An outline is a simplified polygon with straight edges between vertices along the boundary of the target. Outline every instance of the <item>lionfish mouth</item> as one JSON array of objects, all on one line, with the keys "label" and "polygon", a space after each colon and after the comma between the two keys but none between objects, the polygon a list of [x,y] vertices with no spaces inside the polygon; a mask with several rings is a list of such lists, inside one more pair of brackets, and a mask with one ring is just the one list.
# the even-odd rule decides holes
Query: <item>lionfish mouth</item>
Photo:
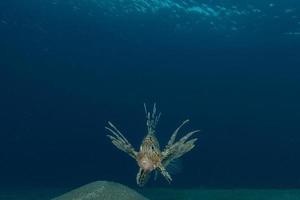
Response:
[{"label": "lionfish mouth", "polygon": [[140,168],[141,168],[145,171],[151,172],[152,171],[155,169],[155,165],[153,163],[149,158],[145,157],[143,158],[139,160],[138,159],[138,164]]}]

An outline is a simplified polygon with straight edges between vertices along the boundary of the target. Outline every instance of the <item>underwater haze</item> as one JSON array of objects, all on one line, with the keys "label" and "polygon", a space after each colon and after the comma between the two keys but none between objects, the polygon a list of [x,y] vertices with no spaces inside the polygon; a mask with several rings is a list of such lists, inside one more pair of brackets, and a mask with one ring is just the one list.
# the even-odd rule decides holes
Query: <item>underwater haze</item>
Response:
[{"label": "underwater haze", "polygon": [[74,187],[98,180],[109,180],[136,187],[136,175],[138,167],[135,161],[112,145],[104,128],[108,121],[112,121],[137,150],[146,132],[146,122],[143,103],[151,107],[156,102],[158,110],[162,112],[156,135],[161,145],[165,145],[174,130],[186,119],[191,119],[184,131],[200,129],[201,133],[195,133],[198,140],[194,149],[181,158],[180,172],[172,175],[173,181],[169,185],[161,175],[156,181],[152,178],[145,187],[197,188],[300,188],[300,0],[292,0],[145,0],[0,0],[0,183],[1,187],[50,186]]}]

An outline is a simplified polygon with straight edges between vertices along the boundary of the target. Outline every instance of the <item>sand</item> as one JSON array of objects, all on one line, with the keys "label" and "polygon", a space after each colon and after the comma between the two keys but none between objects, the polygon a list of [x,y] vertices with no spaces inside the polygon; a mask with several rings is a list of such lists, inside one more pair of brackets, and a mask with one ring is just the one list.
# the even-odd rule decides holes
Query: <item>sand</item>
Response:
[{"label": "sand", "polygon": [[[199,189],[195,188],[191,189],[171,189],[157,188],[149,189],[145,188],[138,191],[151,200],[199,200],[197,199],[206,200],[300,200],[300,189]],[[0,192],[0,200],[49,200],[59,196],[71,190],[70,188],[48,188],[27,187],[9,188],[5,188],[1,187]]]},{"label": "sand", "polygon": [[199,200],[197,199],[204,200],[300,200],[300,189],[291,189],[287,190],[273,189],[177,189],[155,189],[151,190],[146,190],[142,193],[150,199],[161,200]]},{"label": "sand", "polygon": [[149,200],[140,194],[134,190],[126,186],[119,183],[108,181],[97,181],[90,183],[75,189],[60,196],[52,199],[53,200]]}]

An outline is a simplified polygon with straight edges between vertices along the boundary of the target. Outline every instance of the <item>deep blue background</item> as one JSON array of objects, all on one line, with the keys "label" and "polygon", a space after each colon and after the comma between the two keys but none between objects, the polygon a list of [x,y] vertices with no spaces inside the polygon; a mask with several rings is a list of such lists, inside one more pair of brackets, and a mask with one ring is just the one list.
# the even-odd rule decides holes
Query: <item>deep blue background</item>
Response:
[{"label": "deep blue background", "polygon": [[[172,132],[184,119],[191,118],[191,124],[184,130],[201,129],[198,146],[183,158],[183,169],[181,173],[174,176],[173,186],[234,187],[300,187],[300,123],[300,36],[285,36],[280,30],[287,27],[275,27],[271,24],[264,25],[260,32],[243,31],[226,38],[223,32],[205,31],[205,25],[193,28],[193,31],[174,31],[175,21],[166,20],[165,13],[122,17],[116,18],[101,15],[101,9],[97,15],[90,16],[85,13],[91,9],[87,3],[77,13],[64,4],[54,7],[43,5],[43,1],[22,2],[18,1],[1,1],[0,46],[0,177],[1,185],[73,185],[82,184],[95,180],[112,180],[131,185],[135,185],[137,166],[131,158],[116,149],[105,136],[104,126],[108,120],[113,121],[137,149],[145,133],[145,124],[143,102],[150,104],[156,101],[163,114],[158,127],[158,138],[164,144]],[[163,179],[156,183],[152,181],[149,185],[168,186]],[[290,26],[288,21],[281,23]]]}]

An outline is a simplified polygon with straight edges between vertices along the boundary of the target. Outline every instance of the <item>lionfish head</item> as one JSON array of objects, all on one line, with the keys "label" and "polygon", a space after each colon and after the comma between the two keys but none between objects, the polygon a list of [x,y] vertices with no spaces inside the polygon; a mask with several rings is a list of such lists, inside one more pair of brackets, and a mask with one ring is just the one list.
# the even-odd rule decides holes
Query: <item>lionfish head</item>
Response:
[{"label": "lionfish head", "polygon": [[156,167],[153,161],[145,155],[139,155],[137,161],[140,168],[147,172],[149,172],[153,171]]}]

